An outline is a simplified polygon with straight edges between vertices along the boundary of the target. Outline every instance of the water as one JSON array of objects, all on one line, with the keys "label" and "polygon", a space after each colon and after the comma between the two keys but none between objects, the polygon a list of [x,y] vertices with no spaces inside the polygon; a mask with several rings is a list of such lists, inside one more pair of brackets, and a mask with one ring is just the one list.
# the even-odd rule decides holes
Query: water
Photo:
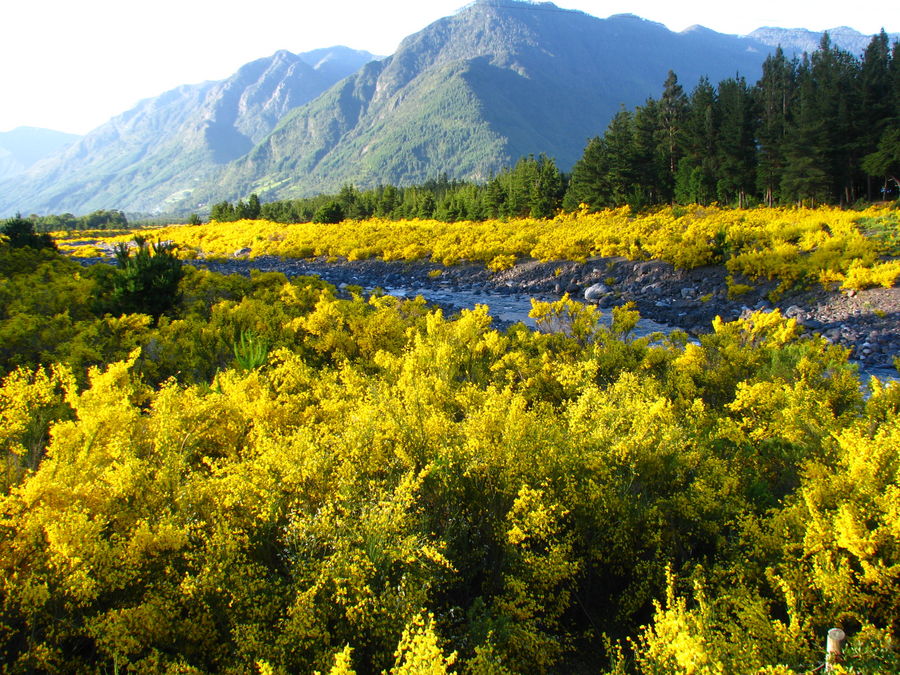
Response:
[{"label": "water", "polygon": [[[486,305],[491,316],[504,325],[520,322],[531,328],[536,328],[536,321],[528,315],[532,308],[531,300],[532,295],[524,294],[509,294],[486,291],[466,291],[444,285],[439,287],[409,286],[384,288],[386,293],[399,297],[412,297],[421,296],[428,302],[457,309],[472,308],[479,304]],[[642,317],[633,332],[635,336],[640,337],[659,332],[667,333],[671,331],[670,327]],[[611,312],[602,312],[600,319],[602,324],[607,325],[611,322]],[[546,296],[534,298],[543,301],[556,301],[559,297]]]}]

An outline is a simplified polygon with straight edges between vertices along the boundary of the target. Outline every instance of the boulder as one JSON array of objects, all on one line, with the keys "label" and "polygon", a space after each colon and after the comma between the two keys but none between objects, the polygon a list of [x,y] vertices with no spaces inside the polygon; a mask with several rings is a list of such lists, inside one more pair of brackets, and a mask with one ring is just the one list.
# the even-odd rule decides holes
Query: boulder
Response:
[{"label": "boulder", "polygon": [[604,296],[610,292],[609,287],[602,283],[597,283],[584,290],[584,300],[591,302],[595,302],[600,300]]}]

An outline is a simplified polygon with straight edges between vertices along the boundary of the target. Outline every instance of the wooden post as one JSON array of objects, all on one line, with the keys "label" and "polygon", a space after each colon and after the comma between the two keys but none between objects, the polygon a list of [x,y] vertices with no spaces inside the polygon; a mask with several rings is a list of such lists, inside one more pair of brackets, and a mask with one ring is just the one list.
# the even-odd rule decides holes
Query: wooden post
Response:
[{"label": "wooden post", "polygon": [[843,660],[843,654],[842,650],[846,635],[844,631],[838,628],[831,628],[828,633],[826,645],[826,651],[825,672],[833,672],[833,668],[834,664],[839,663]]}]

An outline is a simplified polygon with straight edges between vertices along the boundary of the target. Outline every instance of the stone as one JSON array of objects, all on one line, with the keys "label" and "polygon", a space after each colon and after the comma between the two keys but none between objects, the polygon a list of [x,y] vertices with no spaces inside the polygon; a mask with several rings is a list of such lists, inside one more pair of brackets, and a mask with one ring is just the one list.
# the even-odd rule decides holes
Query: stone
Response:
[{"label": "stone", "polygon": [[593,302],[598,301],[610,291],[609,287],[602,283],[597,283],[584,290],[584,298],[586,301]]},{"label": "stone", "polygon": [[602,308],[611,307],[616,304],[616,300],[613,294],[607,294],[601,298],[598,302],[598,306]]}]

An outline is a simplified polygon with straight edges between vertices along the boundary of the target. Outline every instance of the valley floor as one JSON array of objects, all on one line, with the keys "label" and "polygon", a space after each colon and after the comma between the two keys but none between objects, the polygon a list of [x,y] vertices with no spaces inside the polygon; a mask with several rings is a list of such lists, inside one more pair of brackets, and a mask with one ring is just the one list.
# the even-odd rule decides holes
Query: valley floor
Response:
[{"label": "valley floor", "polygon": [[248,273],[252,269],[283,272],[289,276],[313,273],[336,285],[357,285],[367,288],[401,289],[406,288],[439,288],[481,294],[524,294],[543,299],[557,298],[566,292],[574,299],[585,301],[585,292],[593,287],[592,301],[606,308],[633,301],[643,317],[697,335],[708,332],[716,315],[729,322],[755,310],[778,309],[789,318],[794,318],[805,328],[851,350],[851,356],[867,370],[890,369],[900,353],[900,287],[845,291],[827,291],[819,287],[787,293],[774,304],[766,298],[778,282],[744,280],[747,291],[729,298],[726,281],[728,273],[723,266],[709,266],[682,271],[662,261],[631,261],[624,258],[593,258],[583,263],[567,261],[527,261],[501,272],[492,272],[479,263],[448,266],[433,263],[374,260],[328,262],[323,258],[310,260],[263,257],[199,260],[194,263],[224,273]]}]

